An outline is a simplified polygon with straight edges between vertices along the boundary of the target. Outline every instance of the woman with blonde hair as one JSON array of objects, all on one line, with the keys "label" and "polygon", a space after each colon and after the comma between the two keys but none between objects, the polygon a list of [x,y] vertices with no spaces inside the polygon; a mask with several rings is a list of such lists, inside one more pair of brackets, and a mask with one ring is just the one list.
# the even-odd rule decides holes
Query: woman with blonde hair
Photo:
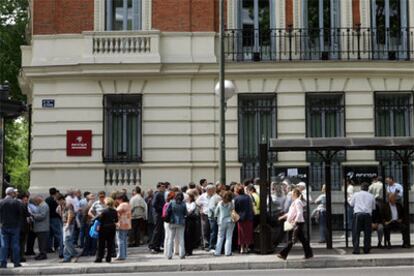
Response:
[{"label": "woman with blonde hair", "polygon": [[304,205],[307,204],[303,202],[303,197],[301,191],[296,188],[292,190],[292,204],[290,205],[288,213],[280,217],[279,216],[279,220],[286,220],[284,229],[288,232],[288,240],[287,244],[276,256],[282,259],[286,260],[290,251],[298,239],[300,241],[303,247],[306,259],[313,258],[313,253],[308,240],[305,238],[304,231],[304,218],[303,214],[304,210]]},{"label": "woman with blonde hair", "polygon": [[105,200],[105,204],[107,208],[103,210],[101,214],[96,218],[100,223],[99,229],[98,248],[97,256],[95,262],[98,263],[102,262],[103,256],[104,258],[105,248],[107,249],[106,262],[111,262],[111,256],[114,248],[114,244],[116,231],[116,224],[118,221],[118,216],[117,212],[114,207],[115,203],[113,199],[108,196]]}]

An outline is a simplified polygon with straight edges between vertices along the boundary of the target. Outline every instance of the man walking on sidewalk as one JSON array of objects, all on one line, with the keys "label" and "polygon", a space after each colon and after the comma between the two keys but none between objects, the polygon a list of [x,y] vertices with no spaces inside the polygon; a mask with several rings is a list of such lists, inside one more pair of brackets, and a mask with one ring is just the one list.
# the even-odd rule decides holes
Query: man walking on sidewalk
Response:
[{"label": "man walking on sidewalk", "polygon": [[372,211],[376,209],[375,199],[373,195],[368,192],[369,187],[369,183],[363,183],[361,187],[361,191],[354,194],[351,199],[349,203],[354,209],[354,216],[352,233],[353,247],[353,254],[360,254],[359,242],[360,238],[360,233],[363,229],[364,233],[364,253],[367,254],[370,252],[371,244],[371,234],[372,230],[371,226],[372,222]]}]

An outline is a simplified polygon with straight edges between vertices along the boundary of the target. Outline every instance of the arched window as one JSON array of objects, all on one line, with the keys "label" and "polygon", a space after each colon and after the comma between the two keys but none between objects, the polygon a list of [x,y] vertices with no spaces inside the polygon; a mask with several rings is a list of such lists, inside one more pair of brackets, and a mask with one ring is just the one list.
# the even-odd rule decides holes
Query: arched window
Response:
[{"label": "arched window", "polygon": [[304,39],[303,49],[309,49],[305,51],[306,58],[311,59],[330,59],[338,58],[338,54],[340,49],[340,0],[303,0],[302,13],[304,34],[308,39]]},{"label": "arched window", "polygon": [[143,27],[141,26],[142,20],[142,0],[105,0],[105,29],[108,31],[118,31],[135,30],[139,30]]},{"label": "arched window", "polygon": [[407,30],[408,22],[408,15],[407,0],[371,0],[371,20],[373,43],[373,58],[378,59],[402,59],[407,57],[406,48],[407,50],[408,28]]}]

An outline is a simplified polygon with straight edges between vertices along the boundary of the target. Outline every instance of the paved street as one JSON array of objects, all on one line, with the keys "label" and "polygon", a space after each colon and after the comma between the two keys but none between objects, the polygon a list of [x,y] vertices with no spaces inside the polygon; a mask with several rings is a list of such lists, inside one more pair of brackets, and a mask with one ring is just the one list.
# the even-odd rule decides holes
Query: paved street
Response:
[{"label": "paved street", "polygon": [[[276,275],[289,276],[299,275],[314,276],[329,276],[333,275],[338,276],[386,276],[394,274],[398,274],[398,276],[411,276],[414,272],[414,267],[410,267],[391,267],[357,268],[322,269],[287,270],[267,270],[233,271],[222,271],[200,272],[181,272],[151,273],[151,276],[194,276],[192,275],[203,276],[221,275],[232,276],[248,276],[252,275],[257,276],[272,276]],[[148,275],[148,273],[129,273],[121,275],[128,276],[139,276]],[[99,276],[103,274],[91,274],[87,276]],[[118,274],[105,274],[108,275],[120,275]]]}]

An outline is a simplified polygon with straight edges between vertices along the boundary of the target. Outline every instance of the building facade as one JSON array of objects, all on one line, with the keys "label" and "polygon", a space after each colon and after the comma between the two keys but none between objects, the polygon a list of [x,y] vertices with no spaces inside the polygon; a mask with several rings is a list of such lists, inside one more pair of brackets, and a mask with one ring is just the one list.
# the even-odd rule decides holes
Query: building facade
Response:
[{"label": "building facade", "polygon": [[[219,179],[218,161],[219,131],[219,100],[213,92],[218,78],[218,0],[36,0],[31,2],[31,44],[22,48],[23,66],[21,84],[31,106],[31,191],[44,193],[48,187],[106,190],[137,185],[152,187],[159,181],[167,181],[180,185],[203,178],[213,181]],[[413,136],[414,60],[414,0],[227,0],[225,46],[226,78],[235,82],[238,93],[227,102],[226,121],[227,179],[237,181],[258,175],[258,144],[270,138],[407,136]],[[361,166],[378,168],[378,174],[391,174],[401,178],[400,165],[392,153],[367,151],[339,153],[333,169],[333,187],[340,191],[345,167]],[[304,152],[272,154],[270,167],[273,177],[290,168],[304,170],[313,189],[319,189],[323,181],[323,163],[318,156]]]}]

